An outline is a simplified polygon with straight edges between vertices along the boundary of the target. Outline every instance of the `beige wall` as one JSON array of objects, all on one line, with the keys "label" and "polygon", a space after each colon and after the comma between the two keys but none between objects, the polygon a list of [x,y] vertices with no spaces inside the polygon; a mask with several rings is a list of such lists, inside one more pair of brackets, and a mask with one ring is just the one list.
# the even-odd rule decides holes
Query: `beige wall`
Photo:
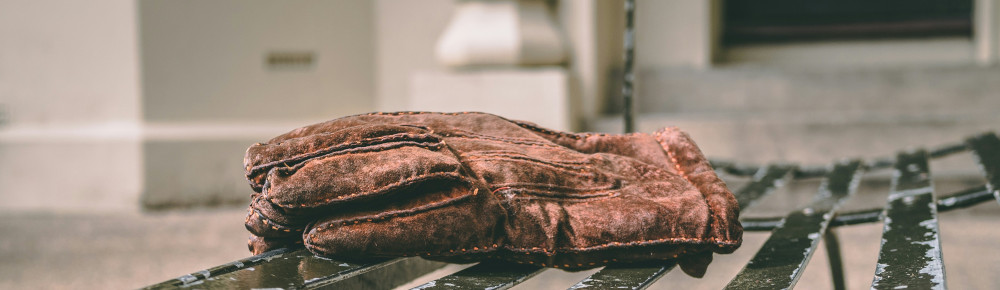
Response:
[{"label": "beige wall", "polygon": [[0,106],[5,106],[9,125],[85,125],[82,123],[135,121],[139,116],[138,87],[138,62],[136,46],[135,2],[127,0],[100,1],[39,0],[17,0],[13,1],[0,1]]},{"label": "beige wall", "polygon": [[619,87],[613,86],[619,82],[614,78],[619,78],[623,61],[623,48],[624,12],[622,0],[580,0],[576,1],[561,1],[557,11],[559,22],[568,39],[570,59],[568,66],[575,97],[574,104],[575,115],[582,118],[581,129],[589,126],[590,121],[603,114],[606,104],[606,98],[619,95]]},{"label": "beige wall", "polygon": [[[143,63],[143,109],[146,121],[247,120],[276,120],[330,118],[369,111],[373,108],[373,42],[372,3],[365,1],[323,1],[319,0],[269,1],[224,0],[202,1],[151,0],[140,2],[142,55]],[[274,52],[304,52],[314,54],[314,65],[296,68],[270,68],[264,63],[267,55]]]},{"label": "beige wall", "polygon": [[98,211],[136,209],[142,179],[140,165],[137,161],[141,156],[137,139],[140,108],[138,73],[136,10],[135,1],[85,1],[33,0],[29,1],[0,1],[0,102],[7,121],[0,125],[0,200],[0,211],[34,210],[47,211]]},{"label": "beige wall", "polygon": [[717,42],[715,38],[718,26],[713,24],[716,20],[719,6],[716,0],[707,1],[685,0],[664,1],[656,0],[636,0],[636,71],[640,72],[646,69],[670,67],[697,68],[706,68],[712,64]]},{"label": "beige wall", "polygon": [[375,56],[377,109],[383,111],[394,111],[405,110],[408,106],[408,90],[411,74],[421,71],[445,69],[434,59],[434,50],[436,41],[448,23],[453,9],[454,0],[375,0],[374,4],[375,26]]},{"label": "beige wall", "polygon": [[[148,0],[138,1],[44,1],[0,1],[0,105],[7,121],[0,128],[0,197],[7,201],[0,205],[0,211],[17,210],[68,211],[137,210],[141,201],[154,206],[245,203],[248,190],[241,169],[243,151],[248,145],[309,123],[374,110],[374,31],[373,3],[366,1],[243,1],[223,0],[201,1]],[[268,67],[265,62],[268,52],[312,52],[315,63],[304,67]]]}]

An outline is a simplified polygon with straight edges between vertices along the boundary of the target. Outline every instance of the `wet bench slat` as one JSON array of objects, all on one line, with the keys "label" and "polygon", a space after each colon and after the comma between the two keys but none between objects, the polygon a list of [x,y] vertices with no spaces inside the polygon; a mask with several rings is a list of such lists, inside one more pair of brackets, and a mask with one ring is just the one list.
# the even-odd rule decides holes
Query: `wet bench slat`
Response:
[{"label": "wet bench slat", "polygon": [[[676,266],[676,261],[665,261],[653,263],[647,266],[635,265],[614,265],[608,266],[574,285],[569,289],[606,289],[610,288],[621,289],[644,289],[650,286]],[[750,207],[756,201],[769,194],[782,185],[790,177],[794,167],[787,165],[772,165],[759,168],[753,176],[752,181],[737,191],[735,195],[741,210]]]},{"label": "wet bench slat", "polygon": [[987,188],[992,191],[995,199],[1000,203],[1000,139],[993,133],[991,132],[967,139],[968,146],[972,149],[979,161],[982,170],[987,179]]},{"label": "wet bench slat", "polygon": [[276,288],[291,289],[311,289],[335,284],[339,287],[369,287],[384,288],[399,285],[443,266],[446,264],[417,258],[399,258],[361,263],[343,262],[316,256],[305,249],[292,249],[282,248],[206,270],[193,273],[147,287],[149,289],[199,288],[224,289]]},{"label": "wet bench slat", "polygon": [[518,264],[496,261],[486,261],[478,264],[442,278],[435,280],[412,289],[497,289],[495,290],[507,289],[526,280],[531,277],[540,273],[546,269],[538,266]]},{"label": "wet bench slat", "polygon": [[944,289],[944,274],[936,203],[928,165],[928,155],[926,151],[920,150],[912,153],[900,153],[897,158],[889,196],[884,212],[884,222],[881,248],[872,285],[872,289]]},{"label": "wet bench slat", "polygon": [[846,199],[855,193],[860,176],[862,162],[855,160],[836,164],[827,175],[820,188],[816,199],[806,207],[792,212],[773,230],[771,235],[754,257],[728,285],[726,289],[780,289],[792,287],[801,275],[805,266],[815,251],[821,237],[825,232],[837,209]]},{"label": "wet bench slat", "polygon": [[635,265],[622,265],[608,266],[603,269],[572,286],[568,289],[645,289],[654,283],[664,275],[673,269],[677,265],[674,260],[665,261]]}]

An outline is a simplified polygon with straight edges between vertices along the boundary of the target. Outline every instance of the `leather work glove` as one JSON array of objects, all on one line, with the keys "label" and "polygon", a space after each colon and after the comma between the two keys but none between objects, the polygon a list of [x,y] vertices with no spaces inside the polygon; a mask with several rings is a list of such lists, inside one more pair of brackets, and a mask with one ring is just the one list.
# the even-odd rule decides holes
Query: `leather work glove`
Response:
[{"label": "leather work glove", "polygon": [[684,271],[693,276],[702,276],[713,253],[730,253],[740,246],[742,234],[737,201],[686,134],[675,128],[665,128],[653,134],[638,133],[621,135],[558,132],[484,113],[399,112],[351,116],[303,127],[249,148],[245,158],[246,175],[254,191],[245,226],[252,234],[248,247],[254,254],[302,243],[317,255],[353,260],[377,257],[419,256],[443,261],[466,262],[492,258],[527,264],[576,270],[616,263],[677,259]]}]

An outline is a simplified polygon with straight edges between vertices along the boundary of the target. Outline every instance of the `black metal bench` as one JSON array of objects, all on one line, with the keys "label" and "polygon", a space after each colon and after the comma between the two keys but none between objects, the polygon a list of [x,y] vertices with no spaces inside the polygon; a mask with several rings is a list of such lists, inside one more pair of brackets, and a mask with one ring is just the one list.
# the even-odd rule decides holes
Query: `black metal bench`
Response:
[{"label": "black metal bench", "polygon": [[[788,164],[773,164],[756,167],[717,161],[712,163],[721,174],[749,178],[747,184],[734,191],[741,208],[747,209],[778,188],[793,181],[818,179],[822,182],[812,202],[783,216],[741,219],[746,231],[772,232],[769,238],[726,288],[735,289],[776,289],[793,287],[818,246],[820,238],[824,238],[835,289],[845,289],[838,238],[830,228],[881,221],[884,225],[881,248],[873,279],[873,288],[886,289],[907,286],[911,289],[944,289],[945,282],[936,213],[968,207],[990,200],[1000,201],[1000,139],[992,132],[966,139],[963,143],[928,151],[920,150],[901,152],[895,157],[867,161],[845,160],[823,167],[800,167]],[[446,265],[414,257],[383,260],[366,263],[347,263],[315,256],[303,249],[280,249],[194,273],[147,287],[152,289],[173,288],[291,288],[382,289],[394,287]],[[490,262],[483,262],[423,285],[418,289],[507,289],[548,269],[535,266]],[[966,152],[975,156],[987,181],[984,185],[966,189],[944,196],[936,196],[931,181],[928,160]],[[672,261],[651,264],[607,266],[577,284],[565,286],[572,289],[645,289],[675,267]],[[892,185],[885,207],[839,213],[839,206],[853,196],[864,173],[892,170]],[[739,251],[754,251],[744,246]]]}]

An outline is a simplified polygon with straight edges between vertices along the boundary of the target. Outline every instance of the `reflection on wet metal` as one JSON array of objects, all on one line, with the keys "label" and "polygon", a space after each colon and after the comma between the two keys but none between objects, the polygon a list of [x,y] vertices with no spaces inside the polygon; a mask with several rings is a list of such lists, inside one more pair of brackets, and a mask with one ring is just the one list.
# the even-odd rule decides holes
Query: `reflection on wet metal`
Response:
[{"label": "reflection on wet metal", "polygon": [[1000,140],[993,132],[974,137],[968,139],[967,143],[978,158],[980,166],[987,178],[987,188],[992,191],[995,199],[1000,203]]},{"label": "reflection on wet metal", "polygon": [[928,166],[928,155],[926,151],[922,150],[910,153],[902,153],[898,155],[887,204],[884,213],[884,222],[882,243],[872,289],[944,289],[944,273],[938,227],[936,203]]},{"label": "reflection on wet metal", "polygon": [[439,279],[435,280],[412,289],[489,289],[494,290],[507,289],[529,278],[542,272],[545,268],[535,266],[510,263],[498,261],[486,261]]},{"label": "reflection on wet metal", "polygon": [[727,285],[727,289],[783,289],[793,287],[815,250],[820,238],[825,232],[837,208],[855,192],[860,179],[861,161],[854,160],[838,163],[827,175],[820,188],[816,199],[803,209],[794,211],[785,218],[783,223],[777,226],[770,237],[755,256],[735,278]]},{"label": "reflection on wet metal", "polygon": [[198,272],[148,287],[148,289],[206,288],[227,289],[270,288],[295,289],[304,289],[321,288],[335,283],[339,286],[390,288],[410,280],[441,267],[444,263],[428,261],[418,258],[400,258],[359,263],[343,262],[317,256],[304,249],[293,250],[279,249],[256,256],[207,270]]},{"label": "reflection on wet metal", "polygon": [[[609,288],[622,289],[644,289],[650,286],[676,266],[676,261],[657,262],[647,266],[637,265],[614,265],[608,266],[596,273],[572,286],[571,289],[605,289]],[[790,177],[794,167],[786,165],[772,165],[760,168],[753,176],[753,181],[736,192],[736,198],[741,210],[748,208],[756,201],[769,194],[782,185]]]},{"label": "reflection on wet metal", "polygon": [[608,266],[596,273],[570,287],[569,289],[644,289],[650,286],[676,266],[676,262],[672,260],[659,262],[647,263],[651,265],[616,265]]},{"label": "reflection on wet metal", "polygon": [[182,276],[181,277],[145,287],[144,289],[169,289],[194,285],[203,284],[205,279],[236,271],[243,269],[252,268],[261,263],[266,262],[276,256],[280,256],[294,250],[286,248],[281,248],[237,261]]},{"label": "reflection on wet metal", "polygon": [[[993,192],[987,190],[985,186],[980,186],[962,190],[937,200],[938,212],[944,212],[964,208],[976,205],[986,201],[990,201],[994,200]],[[835,227],[873,222],[882,220],[882,213],[883,209],[867,209],[841,213],[838,213],[835,218],[828,227]],[[745,231],[771,231],[783,221],[784,217],[758,217],[742,219],[741,221]]]}]

